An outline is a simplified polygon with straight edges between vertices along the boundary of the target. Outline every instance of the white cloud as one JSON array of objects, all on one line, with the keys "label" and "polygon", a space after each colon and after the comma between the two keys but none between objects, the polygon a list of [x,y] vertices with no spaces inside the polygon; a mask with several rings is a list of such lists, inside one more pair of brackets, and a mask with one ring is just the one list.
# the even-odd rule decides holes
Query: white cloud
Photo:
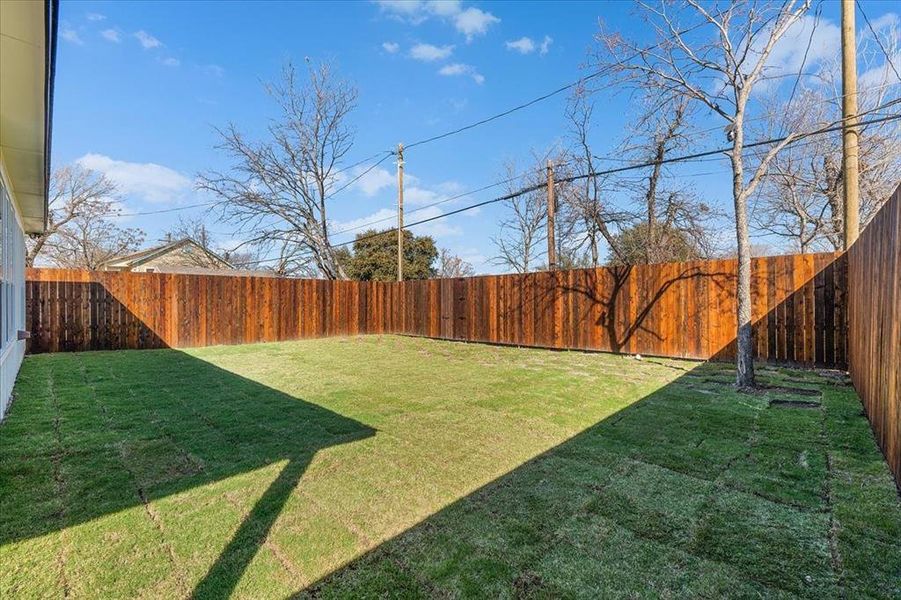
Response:
[{"label": "white cloud", "polygon": [[[895,13],[889,12],[879,17],[872,19],[871,23],[874,29],[878,32],[884,28],[890,28],[901,24],[901,17]],[[868,27],[865,31],[869,31]]]},{"label": "white cloud", "polygon": [[531,37],[524,36],[516,40],[506,42],[505,45],[508,50],[512,50],[524,55],[533,53],[537,49],[542,56],[548,53],[550,46],[554,41],[550,36],[545,35],[542,42],[538,45]]},{"label": "white cloud", "polygon": [[522,54],[528,54],[534,51],[536,47],[534,41],[530,38],[525,36],[515,41],[507,41],[505,45],[507,49],[516,51]]},{"label": "white cloud", "polygon": [[106,29],[100,32],[101,36],[108,41],[115,43],[121,43],[121,32],[115,29],[109,28],[111,29]]},{"label": "white cloud", "polygon": [[165,66],[172,67],[177,67],[181,64],[179,59],[172,57],[167,57],[160,60],[161,64]]},{"label": "white cloud", "polygon": [[344,231],[351,240],[357,234],[370,229],[378,230],[390,228],[396,223],[396,210],[389,208],[383,208],[371,214],[360,218],[344,221],[334,221],[330,222],[330,234],[334,235]]},{"label": "white cloud", "polygon": [[213,64],[208,64],[201,67],[204,73],[211,76],[219,78],[223,77],[225,74],[225,69],[219,65]]},{"label": "white cloud", "polygon": [[361,177],[355,182],[354,187],[360,190],[365,196],[370,197],[374,196],[384,189],[394,184],[394,177],[388,170],[381,168],[372,169],[361,176],[359,174],[364,172],[364,168],[360,167],[355,175]]},{"label": "white cloud", "polygon": [[470,76],[476,83],[480,85],[484,83],[485,79],[477,70],[476,68],[471,65],[460,63],[454,63],[443,66],[437,73],[443,76]]},{"label": "white cloud", "polygon": [[[348,237],[368,229],[382,230],[393,227],[396,222],[394,175],[385,169],[377,168],[362,178],[354,187],[368,196],[374,196],[387,189],[382,197],[392,204],[366,216],[346,221],[330,221],[330,230],[333,234],[344,231]],[[418,177],[411,173],[406,173],[404,199],[407,208],[405,222],[410,223],[442,215],[447,207],[467,201],[466,197],[457,197],[463,189],[462,185],[455,181],[447,181],[433,185],[424,185]],[[444,219],[440,219],[414,228],[414,232],[418,235],[450,236],[462,233],[459,227],[451,225]],[[444,202],[443,206],[429,206],[437,202]],[[476,211],[469,211],[462,216],[470,216]],[[351,238],[342,237],[341,241]]]},{"label": "white cloud", "polygon": [[[462,235],[462,230],[457,226],[453,225],[446,219],[439,219],[420,225],[416,226],[411,230],[418,235],[428,235],[438,238]],[[405,219],[405,222],[412,222],[419,221],[443,215],[444,211],[439,207],[428,207],[411,214],[409,219]]]},{"label": "white cloud", "polygon": [[[901,67],[901,51],[894,42],[898,35],[898,28],[901,24],[901,18],[898,14],[890,12],[870,20],[873,28],[890,54],[888,61],[880,47],[866,70],[859,75],[859,87],[863,92],[870,88],[875,88],[899,83],[898,74],[892,69],[891,64]],[[858,34],[858,40],[865,44],[873,44],[873,34],[868,27],[864,26]],[[875,63],[882,60],[880,64]]]},{"label": "white cloud", "polygon": [[432,0],[424,3],[425,6],[428,11],[437,16],[448,17],[453,16],[461,12],[461,0]]},{"label": "white cloud", "polygon": [[193,181],[188,177],[171,168],[153,163],[141,163],[116,160],[101,154],[89,153],[74,161],[82,167],[102,173],[115,184],[123,195],[135,197],[154,203],[171,203],[182,199],[193,187]]},{"label": "white cloud", "polygon": [[431,44],[419,43],[412,47],[410,51],[410,57],[416,60],[427,62],[432,62],[438,60],[442,60],[449,57],[453,53],[454,46],[450,45],[440,46],[436,46]]},{"label": "white cloud", "polygon": [[78,45],[83,45],[84,43],[80,37],[77,31],[65,25],[62,26],[60,33],[60,37],[66,41]]},{"label": "white cloud", "polygon": [[[892,69],[891,64],[883,59],[882,64],[868,69],[859,75],[859,88],[864,94],[868,90],[873,90],[882,89],[886,86],[901,83],[896,72]],[[891,54],[891,63],[895,65],[901,65],[901,51],[896,51]]]},{"label": "white cloud", "polygon": [[400,48],[399,44],[394,42],[385,42],[381,44],[384,51],[390,54],[394,54],[398,52]]},{"label": "white cloud", "polygon": [[[396,226],[396,210],[392,208],[382,208],[375,212],[360,218],[347,221],[335,221],[330,224],[330,230],[332,234],[345,232],[338,242],[352,239],[358,234],[371,230],[385,230]],[[462,231],[459,227],[451,224],[445,219],[439,219],[413,227],[411,231],[416,235],[428,235],[438,238],[462,235]],[[428,207],[405,214],[405,223],[412,223],[418,221],[441,216],[445,212],[439,207]]]},{"label": "white cloud", "polygon": [[383,11],[393,16],[413,18],[423,11],[425,3],[417,0],[376,0],[376,2]]},{"label": "white cloud", "polygon": [[101,21],[106,19],[106,16],[102,14],[98,13],[87,13],[85,18],[89,21]]},{"label": "white cloud", "polygon": [[545,35],[541,44],[539,52],[542,56],[547,54],[551,45],[554,39],[547,35]]},{"label": "white cloud", "polygon": [[418,184],[418,179],[410,175],[411,185],[406,186],[404,191],[405,203],[414,206],[422,206],[439,202],[446,202],[450,203],[462,200],[456,197],[454,200],[448,200],[453,196],[459,195],[463,187],[458,183],[452,181],[439,184],[432,189]]},{"label": "white cloud", "polygon": [[457,247],[456,244],[445,245],[445,249],[473,266],[477,274],[482,274],[492,271],[492,266],[490,262],[490,257],[485,256],[478,248],[470,246]]},{"label": "white cloud", "polygon": [[489,13],[473,7],[470,7],[457,14],[453,17],[455,28],[466,36],[468,42],[476,35],[484,35],[492,24],[500,22],[500,19]]},{"label": "white cloud", "polygon": [[376,0],[382,12],[396,19],[417,25],[433,17],[443,20],[452,24],[455,29],[466,37],[467,42],[471,41],[475,35],[484,35],[491,25],[498,23],[500,19],[489,12],[473,7],[463,8],[460,0]]},{"label": "white cloud", "polygon": [[[823,61],[839,55],[841,35],[839,26],[821,17],[818,23],[815,16],[805,15],[791,26],[776,44],[767,61],[766,77],[775,77],[798,72],[803,64],[806,71]],[[807,50],[808,42],[811,47]],[[805,52],[807,57],[805,62]]]},{"label": "white cloud", "polygon": [[143,30],[139,30],[132,35],[140,42],[141,46],[145,49],[149,49],[159,47],[163,45],[160,40]]}]

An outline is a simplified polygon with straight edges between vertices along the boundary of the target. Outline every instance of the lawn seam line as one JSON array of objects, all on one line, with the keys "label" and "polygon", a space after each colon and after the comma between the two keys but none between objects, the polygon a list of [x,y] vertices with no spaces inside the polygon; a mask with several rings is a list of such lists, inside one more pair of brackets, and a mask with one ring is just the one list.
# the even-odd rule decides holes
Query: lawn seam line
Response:
[{"label": "lawn seam line", "polygon": [[53,453],[50,458],[53,469],[53,476],[56,490],[61,500],[61,507],[58,515],[60,530],[60,546],[57,555],[57,563],[59,571],[59,579],[63,589],[63,597],[67,599],[70,595],[70,587],[66,571],[67,553],[66,519],[65,486],[62,475],[61,461],[65,452],[62,443],[62,436],[60,428],[60,409],[59,400],[56,394],[51,370],[48,370],[47,384],[50,396],[52,400],[54,413],[53,424],[54,436],[58,452]]},{"label": "lawn seam line", "polygon": [[[382,543],[384,540],[376,542],[366,535],[353,520],[352,518],[346,519],[341,515],[337,515],[336,520],[343,525],[363,543],[367,549],[371,549]],[[322,504],[311,495],[306,492],[300,485],[297,489],[299,494],[313,504],[317,511],[324,516],[332,516],[332,513],[324,508]]]},{"label": "lawn seam line", "polygon": [[[262,545],[271,551],[287,573],[296,579],[296,583],[299,583],[304,589],[312,582],[304,575],[302,570],[296,565],[289,558],[271,537],[272,531],[271,527],[262,541]],[[230,504],[236,509],[241,516],[241,522],[244,523],[250,518],[252,510],[244,510],[241,506],[233,497],[231,492],[224,492],[222,495],[226,500]]]},{"label": "lawn seam line", "polygon": [[833,572],[836,577],[840,598],[847,598],[843,561],[838,544],[838,534],[842,526],[835,517],[832,484],[834,477],[834,470],[831,453],[829,451],[829,439],[827,423],[827,410],[824,403],[821,422],[821,435],[825,443],[826,470],[826,477],[824,481],[824,497],[829,519],[829,528],[827,534],[827,539],[830,551],[831,565]]},{"label": "lawn seam line", "polygon": [[[125,445],[128,441],[128,437],[123,437],[115,445],[119,461],[129,476],[146,515],[160,539],[160,544],[167,550],[167,557],[176,576],[178,585],[181,590],[187,593],[187,581],[184,571],[181,567],[174,550],[165,535],[161,520],[156,520],[160,517],[151,508],[143,488],[140,484],[135,471],[131,468],[126,459]],[[79,357],[78,365],[86,386],[91,390],[91,396],[107,424],[112,430],[114,424],[107,408],[98,398],[96,386],[88,380],[84,366]],[[125,386],[132,400],[137,401],[130,386]],[[107,363],[109,375],[115,380],[120,379],[112,371]]]}]

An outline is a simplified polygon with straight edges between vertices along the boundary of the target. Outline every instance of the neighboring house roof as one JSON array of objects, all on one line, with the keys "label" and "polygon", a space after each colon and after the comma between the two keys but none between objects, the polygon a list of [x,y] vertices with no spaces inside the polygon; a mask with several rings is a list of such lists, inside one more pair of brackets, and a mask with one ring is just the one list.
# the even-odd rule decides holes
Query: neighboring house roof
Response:
[{"label": "neighboring house roof", "polygon": [[193,246],[206,254],[212,262],[220,264],[225,269],[234,269],[233,265],[207,248],[190,238],[184,238],[179,240],[167,243],[160,246],[154,247],[129,255],[112,258],[101,263],[101,268],[132,269],[150,261],[180,249],[186,246]]},{"label": "neighboring house roof", "polygon": [[17,208],[26,233],[36,233],[45,230],[48,216],[48,196],[53,93],[58,19],[58,0],[48,0],[44,2],[14,2],[0,1],[0,102],[0,163],[11,188],[10,195]]}]

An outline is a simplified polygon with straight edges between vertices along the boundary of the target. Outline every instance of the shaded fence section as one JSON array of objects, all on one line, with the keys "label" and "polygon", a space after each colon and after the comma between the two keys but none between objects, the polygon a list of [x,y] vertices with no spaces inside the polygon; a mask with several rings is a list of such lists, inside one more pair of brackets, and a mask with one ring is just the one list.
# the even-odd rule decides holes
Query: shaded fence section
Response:
[{"label": "shaded fence section", "polygon": [[[129,348],[182,347],[274,341],[349,334],[394,333],[448,339],[553,348],[596,350],[677,357],[728,359],[734,355],[736,260],[721,260],[452,279],[380,283],[147,273],[119,273],[29,269],[26,300],[30,353]],[[846,360],[846,262],[834,253],[761,258],[753,260],[754,328],[756,356],[762,360],[844,367]]]},{"label": "shaded fence section", "polygon": [[848,252],[850,282],[849,289],[849,354],[850,360],[849,371],[878,441],[901,489],[901,186],[867,226]]},{"label": "shaded fence section", "polygon": [[388,284],[235,276],[110,272],[53,269],[28,269],[26,275],[26,326],[30,328],[29,353],[115,349],[136,349],[237,344],[383,332],[380,322],[390,309],[386,303]]}]

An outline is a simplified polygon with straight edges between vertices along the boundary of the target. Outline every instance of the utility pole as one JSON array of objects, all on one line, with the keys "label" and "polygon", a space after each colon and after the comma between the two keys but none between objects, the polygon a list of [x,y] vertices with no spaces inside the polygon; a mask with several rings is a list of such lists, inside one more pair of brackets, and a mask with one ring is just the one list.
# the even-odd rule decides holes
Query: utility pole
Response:
[{"label": "utility pole", "polygon": [[857,238],[859,233],[859,154],[858,143],[859,139],[858,118],[855,26],[855,0],[841,0],[842,85],[843,100],[842,105],[843,129],[843,167],[844,247],[846,251]]},{"label": "utility pole", "polygon": [[404,238],[403,231],[403,215],[404,169],[403,144],[399,142],[397,150],[398,203],[397,246],[397,273],[398,281],[403,281],[403,242]]},{"label": "utility pole", "polygon": [[548,253],[548,266],[549,270],[556,270],[557,266],[556,261],[555,228],[555,192],[553,162],[548,159],[547,166],[547,231]]}]

